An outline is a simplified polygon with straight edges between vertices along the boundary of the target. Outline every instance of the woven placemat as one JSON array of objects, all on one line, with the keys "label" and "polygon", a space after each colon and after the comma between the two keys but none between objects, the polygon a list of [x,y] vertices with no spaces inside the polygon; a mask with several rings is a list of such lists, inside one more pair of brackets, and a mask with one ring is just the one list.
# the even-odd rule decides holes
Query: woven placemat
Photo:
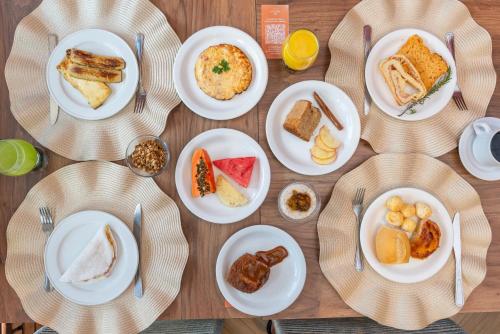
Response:
[{"label": "woven placemat", "polygon": [[[496,74],[492,60],[492,41],[489,33],[475,22],[464,4],[456,0],[400,0],[396,1],[378,0],[363,0],[351,9],[333,32],[328,43],[331,54],[331,61],[324,80],[340,87],[351,97],[359,112],[362,126],[362,138],[367,140],[376,152],[413,153],[424,153],[431,156],[439,156],[455,148],[460,134],[467,125],[474,120],[484,116],[496,84]],[[363,27],[366,23],[372,25],[372,39],[373,45],[382,37],[392,31],[403,28],[419,28],[430,32],[444,40],[445,32],[454,31],[458,81],[469,110],[460,111],[452,100],[439,114],[425,120],[412,122],[399,120],[387,115],[372,103],[369,115],[365,116],[363,110],[364,91],[363,87],[364,77]]]},{"label": "woven placemat", "polygon": [[[19,297],[25,311],[34,321],[48,326],[60,333],[136,333],[150,326],[167,308],[173,301],[180,290],[182,274],[188,258],[188,245],[182,230],[179,211],[173,200],[160,190],[152,178],[143,178],[135,175],[128,168],[109,162],[80,162],[63,168],[46,177],[32,188],[9,222],[7,233],[7,257],[5,269],[7,280]],[[140,300],[133,295],[133,284],[118,298],[103,305],[88,307],[75,304],[64,298],[56,291],[48,293],[43,290],[44,260],[43,256],[46,237],[40,227],[38,208],[47,205],[51,210],[56,226],[62,218],[79,211],[92,209],[109,212],[120,219],[132,229],[134,208],[139,202],[143,206],[143,223],[141,243],[141,270],[145,295]]]},{"label": "woven placemat", "polygon": [[[67,158],[74,160],[118,160],[123,159],[127,145],[136,136],[148,134],[159,135],[164,131],[169,112],[180,102],[174,87],[172,73],[174,59],[181,43],[162,12],[147,0],[87,0],[83,1],[67,0],[45,0],[33,12],[21,20],[16,30],[12,49],[6,64],[5,74],[10,96],[11,112],[23,128],[41,144],[51,150]],[[135,98],[121,111],[110,118],[97,121],[87,121],[74,118],[61,110],[56,125],[49,126],[49,93],[46,81],[45,71],[48,58],[48,33],[56,33],[60,40],[70,33],[87,28],[100,28],[113,32],[125,40],[134,51],[135,33],[142,32],[145,36],[143,63],[143,84],[148,94],[145,108],[142,114],[133,114]]]},{"label": "woven placemat", "polygon": [[486,254],[491,241],[491,230],[487,219],[482,209],[479,196],[472,186],[444,163],[423,154],[381,154],[371,158],[355,169],[341,177],[335,186],[330,200],[318,219],[318,232],[320,244],[320,265],[323,273],[345,302],[356,311],[384,325],[407,330],[422,328],[439,319],[450,317],[459,311],[454,302],[454,259],[451,255],[444,267],[433,277],[423,282],[411,284],[395,283],[384,278],[375,272],[366,261],[364,271],[358,273],[354,267],[355,241],[357,230],[356,220],[352,208],[352,200],[358,187],[366,187],[364,203],[365,209],[376,197],[393,188],[409,186],[422,189],[433,194],[442,201],[451,216],[456,212],[460,212],[461,218],[463,277],[465,298],[469,296],[474,288],[482,282],[486,273]]}]

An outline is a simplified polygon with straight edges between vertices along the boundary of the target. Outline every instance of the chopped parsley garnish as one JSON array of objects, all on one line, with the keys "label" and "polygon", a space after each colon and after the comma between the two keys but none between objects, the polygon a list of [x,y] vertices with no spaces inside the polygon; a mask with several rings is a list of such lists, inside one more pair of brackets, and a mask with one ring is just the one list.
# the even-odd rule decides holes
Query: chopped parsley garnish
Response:
[{"label": "chopped parsley garnish", "polygon": [[222,59],[219,63],[218,65],[213,67],[212,71],[217,74],[220,74],[224,72],[228,72],[230,70],[229,63],[224,59]]}]

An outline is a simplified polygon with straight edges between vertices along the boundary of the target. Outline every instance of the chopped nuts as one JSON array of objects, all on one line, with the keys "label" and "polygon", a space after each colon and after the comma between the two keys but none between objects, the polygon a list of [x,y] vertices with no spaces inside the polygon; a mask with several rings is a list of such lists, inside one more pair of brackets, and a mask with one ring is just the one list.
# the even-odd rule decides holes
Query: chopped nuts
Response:
[{"label": "chopped nuts", "polygon": [[133,166],[146,172],[151,174],[155,174],[161,170],[166,162],[166,153],[161,144],[154,140],[148,140],[143,142],[136,145],[134,150],[130,157],[130,160]]}]

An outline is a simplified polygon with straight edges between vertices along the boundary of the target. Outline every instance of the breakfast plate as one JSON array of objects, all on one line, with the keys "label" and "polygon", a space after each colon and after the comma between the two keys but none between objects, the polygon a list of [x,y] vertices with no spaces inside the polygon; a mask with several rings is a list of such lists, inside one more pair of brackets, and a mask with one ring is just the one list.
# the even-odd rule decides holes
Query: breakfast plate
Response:
[{"label": "breakfast plate", "polygon": [[[452,226],[452,222],[447,210],[440,200],[428,192],[415,188],[397,188],[386,192],[377,197],[368,207],[363,216],[360,231],[360,242],[362,250],[366,260],[377,273],[389,280],[400,283],[414,283],[426,280],[438,272],[445,264],[451,255],[453,238]],[[378,251],[376,248],[376,240],[378,233],[383,226],[390,226],[390,228],[406,233],[406,232],[388,223],[386,217],[388,210],[386,207],[388,199],[392,199],[396,196],[399,197],[406,203],[424,203],[429,210],[427,219],[437,224],[440,234],[440,239],[438,238],[438,247],[424,258],[415,258],[413,247],[412,254],[407,263],[389,264],[380,262]],[[418,232],[416,225],[412,228],[415,229],[411,236],[413,239]],[[418,224],[422,224],[426,220],[421,220]]]},{"label": "breakfast plate", "polygon": [[[291,170],[304,175],[323,175],[334,171],[342,167],[353,155],[358,145],[360,136],[360,119],[355,106],[350,98],[339,88],[331,84],[321,81],[309,80],[296,83],[283,90],[274,100],[269,109],[266,120],[266,136],[272,152],[283,165]],[[302,140],[284,129],[284,125],[287,115],[297,101],[302,100],[314,101],[312,93],[316,91],[344,127],[340,132],[321,111],[321,117],[309,141]],[[329,164],[321,165],[311,160],[311,150],[315,141],[313,137],[318,135],[319,131],[323,126],[327,127],[333,135],[341,144],[336,153],[336,160]],[[312,107],[317,107],[316,103],[312,101]]]},{"label": "breakfast plate", "polygon": [[[46,79],[48,88],[51,96],[56,102],[60,108],[73,117],[86,120],[98,120],[107,118],[113,116],[125,107],[130,101],[134,95],[137,87],[139,75],[137,60],[134,53],[126,42],[121,38],[115,34],[105,30],[97,29],[87,29],[77,31],[67,36],[59,42],[52,52],[49,58],[46,69]],[[121,74],[121,82],[107,84],[111,90],[110,94],[102,105],[94,109],[89,104],[79,91],[66,81],[57,68],[58,64],[66,57],[66,51],[73,48],[82,50],[98,55],[117,57],[122,58],[125,64]]]},{"label": "breakfast plate", "polygon": [[[82,305],[98,305],[106,303],[120,296],[130,285],[137,269],[139,257],[137,244],[129,228],[118,218],[108,213],[100,211],[80,211],[64,218],[57,224],[47,242],[44,255],[45,269],[52,285],[59,293],[72,302]],[[97,231],[106,224],[109,225],[116,244],[116,259],[108,276],[86,282],[77,283],[60,281],[62,276],[79,256],[95,235]]]},{"label": "breakfast plate", "polygon": [[[287,308],[295,301],[302,291],[306,277],[306,263],[302,250],[296,241],[287,233],[275,227],[266,225],[255,225],[240,230],[231,236],[222,247],[217,258],[216,267],[216,278],[219,289],[226,300],[234,307],[240,311],[255,316],[268,316],[279,312]],[[238,258],[246,253],[253,254],[257,252],[273,249],[280,246],[287,250],[287,256],[279,263],[272,266],[267,280],[257,291],[250,293],[240,291],[231,285],[227,279],[227,274],[233,264]]]},{"label": "breakfast plate", "polygon": [[[385,113],[390,116],[401,120],[410,121],[416,121],[426,119],[435,115],[441,111],[450,102],[457,79],[455,63],[453,57],[442,40],[430,33],[419,29],[400,29],[389,33],[380,39],[372,48],[366,61],[365,70],[365,82],[370,95],[376,105]],[[425,106],[416,106],[414,113],[409,112],[399,116],[409,104],[399,106],[396,102],[391,91],[384,78],[379,66],[387,58],[397,53],[397,52],[413,34],[421,37],[425,46],[432,52],[438,53],[451,69],[451,76],[450,81],[440,88],[438,92],[429,96],[425,102]]]},{"label": "breakfast plate", "polygon": [[[188,38],[183,44],[175,58],[173,76],[175,87],[179,96],[186,106],[194,112],[203,117],[216,120],[225,120],[235,118],[244,114],[254,107],[262,96],[266,88],[268,79],[268,67],[266,58],[260,46],[250,35],[236,28],[224,26],[214,26],[200,30]],[[237,52],[239,60],[244,58],[246,66],[251,65],[251,75],[235,95],[223,96],[218,99],[213,97],[201,89],[195,73],[199,59],[208,56],[202,53],[210,48],[222,45],[226,46],[217,57],[217,61],[226,61],[227,56]],[[219,66],[209,67],[207,75],[213,77],[208,79],[208,84],[202,87],[210,93],[210,88],[214,91],[215,97],[218,90],[224,88],[225,84],[218,86],[214,84],[212,79],[217,79],[231,75],[231,68],[232,64],[230,60],[227,67],[221,67],[218,75],[212,72],[218,72]],[[248,67],[244,72],[249,75]]]},{"label": "breakfast plate", "polygon": [[[242,132],[232,129],[220,128],[206,131],[198,135],[185,145],[178,159],[175,172],[175,182],[178,194],[186,207],[195,215],[207,221],[220,224],[232,223],[246,218],[258,209],[266,197],[270,184],[271,173],[269,163],[265,153],[256,141]],[[198,192],[195,197],[192,192],[196,190],[193,181],[193,157],[208,157],[204,160],[212,159],[213,165],[210,169],[212,176],[211,184],[215,189],[215,179],[217,179],[217,188],[202,196]],[[245,179],[246,183],[238,179],[244,186],[235,182],[231,175],[223,172],[225,164],[217,164],[218,161],[227,161],[231,159],[252,160],[252,169]],[[216,189],[221,189],[231,188],[236,195],[243,199],[244,203],[237,203],[233,206],[225,204],[223,196],[218,192],[214,193]],[[219,185],[219,181],[224,184]]]}]

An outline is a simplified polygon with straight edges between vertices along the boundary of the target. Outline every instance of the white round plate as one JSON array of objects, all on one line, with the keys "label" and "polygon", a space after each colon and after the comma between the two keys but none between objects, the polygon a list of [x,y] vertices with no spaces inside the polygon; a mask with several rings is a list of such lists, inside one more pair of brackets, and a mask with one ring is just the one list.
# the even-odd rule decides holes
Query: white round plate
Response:
[{"label": "white round plate", "polygon": [[[216,264],[216,278],[219,289],[227,301],[234,307],[240,311],[253,316],[267,316],[277,313],[286,309],[295,301],[302,291],[306,277],[306,263],[302,250],[296,241],[287,233],[275,227],[266,225],[255,225],[240,230],[231,236],[224,244],[219,253]],[[233,263],[242,255],[246,253],[254,254],[258,251],[268,250],[281,245],[287,249],[288,255],[282,262],[272,267],[268,280],[260,289],[253,293],[244,293],[231,286],[226,279],[226,275]]]},{"label": "white round plate", "polygon": [[[397,188],[386,192],[375,199],[368,207],[363,216],[360,233],[360,241],[364,256],[367,261],[374,270],[382,276],[389,280],[400,283],[414,283],[426,280],[438,272],[445,264],[451,254],[453,237],[452,222],[450,217],[445,207],[437,198],[425,191],[414,188]],[[437,250],[427,258],[422,260],[411,257],[409,263],[388,265],[380,263],[376,257],[375,248],[375,240],[376,234],[380,226],[385,224],[385,215],[387,211],[385,204],[388,198],[395,195],[400,196],[405,203],[414,203],[418,201],[428,204],[431,208],[433,212],[430,219],[439,225],[441,232],[440,244]]]},{"label": "white round plate", "polygon": [[[183,203],[192,213],[200,218],[213,223],[224,224],[239,221],[249,216],[258,209],[266,197],[270,184],[270,168],[268,160],[260,145],[253,139],[242,132],[233,129],[219,128],[204,132],[193,138],[183,149],[178,159],[175,172],[175,181],[177,190]],[[244,206],[233,208],[223,205],[215,194],[194,198],[191,194],[191,163],[193,152],[199,148],[204,148],[208,153],[212,161],[220,159],[252,156],[256,158],[249,186],[244,188],[234,182],[227,174],[225,178],[249,199],[249,203]],[[213,166],[215,179],[221,172],[217,167]]]},{"label": "white round plate", "polygon": [[[178,95],[186,106],[194,112],[203,117],[215,120],[224,120],[236,118],[244,114],[254,107],[262,96],[266,88],[268,79],[268,64],[260,45],[248,34],[236,28],[224,26],[213,26],[201,30],[192,35],[184,42],[176,56],[174,64],[174,82]],[[207,48],[221,43],[234,45],[241,49],[248,58],[252,66],[252,82],[245,92],[235,95],[232,99],[223,101],[210,97],[199,88],[195,76],[195,64],[199,55]]]},{"label": "white round plate", "polygon": [[[120,296],[132,282],[137,269],[139,257],[137,245],[134,237],[128,227],[116,217],[108,213],[100,211],[81,211],[66,217],[58,223],[47,242],[44,256],[46,272],[53,287],[68,300],[81,305],[98,305],[106,303]],[[89,283],[66,283],[59,280],[63,274],[104,224],[109,224],[117,244],[117,258],[110,276]]]},{"label": "white round plate", "polygon": [[[108,31],[97,29],[86,29],[72,33],[60,41],[51,54],[48,61],[46,71],[46,78],[49,91],[51,96],[64,111],[74,117],[87,120],[98,120],[110,117],[122,110],[130,101],[134,95],[137,87],[138,79],[138,65],[135,55],[126,42],[118,36]],[[72,48],[76,48],[91,52],[99,55],[114,56],[122,57],[126,63],[126,67],[123,70],[123,82],[108,84],[113,91],[103,105],[96,109],[91,108],[81,93],[70,85],[58,71],[56,67],[64,58],[66,54],[66,50]]]},{"label": "white round plate", "polygon": [[[472,127],[473,122],[464,129],[464,130],[460,138],[459,145],[459,153],[462,164],[469,173],[478,178],[487,181],[495,181],[500,180],[500,168],[494,167],[484,166],[477,161],[474,155],[472,148],[473,142],[476,136]],[[493,127],[500,127],[500,119],[492,117],[485,117],[475,121],[480,121],[488,123]]]},{"label": "white round plate", "polygon": [[[442,110],[450,100],[457,80],[455,63],[451,54],[444,43],[439,38],[432,34],[419,29],[400,29],[387,34],[376,43],[371,50],[366,62],[365,71],[365,80],[367,88],[372,99],[381,110],[387,114],[397,119],[409,121],[416,121],[425,119],[433,116]],[[379,65],[381,61],[397,52],[410,36],[417,34],[423,39],[424,43],[431,51],[440,54],[451,68],[451,80],[436,93],[429,97],[423,106],[418,106],[414,108],[418,111],[413,114],[406,114],[400,117],[398,116],[404,110],[406,106],[399,106],[396,102],[379,69]]]},{"label": "white round plate", "polygon": [[[275,99],[271,105],[267,115],[266,124],[266,134],[269,145],[274,155],[283,165],[291,170],[304,175],[322,175],[335,171],[344,165],[353,155],[358,145],[360,136],[360,119],[356,108],[349,96],[336,86],[322,81],[310,80],[296,83],[283,90]],[[285,130],[283,126],[287,115],[297,100],[303,99],[310,100],[314,106],[319,107],[311,94],[316,91],[345,128],[340,132],[323,113],[319,124],[308,143]],[[314,139],[322,125],[327,125],[331,133],[343,143],[337,151],[337,158],[331,165],[319,165],[311,160],[310,150],[314,144]]]}]

